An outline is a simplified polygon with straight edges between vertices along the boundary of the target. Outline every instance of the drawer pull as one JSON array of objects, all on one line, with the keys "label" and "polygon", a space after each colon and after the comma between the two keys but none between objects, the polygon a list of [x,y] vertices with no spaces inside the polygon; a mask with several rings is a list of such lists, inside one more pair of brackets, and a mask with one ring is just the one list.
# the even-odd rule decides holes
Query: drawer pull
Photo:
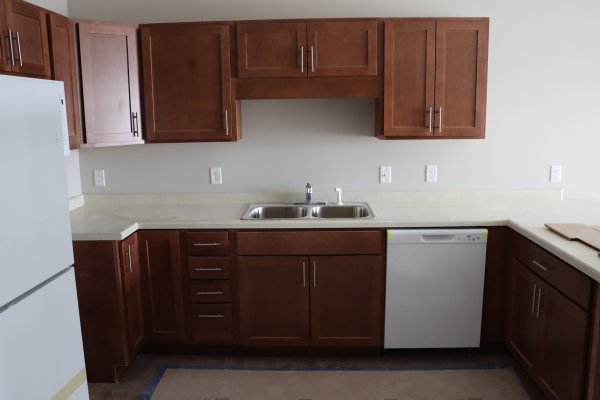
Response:
[{"label": "drawer pull", "polygon": [[535,260],[532,260],[532,263],[539,268],[546,272],[548,271],[548,268],[541,263]]},{"label": "drawer pull", "polygon": [[224,269],[220,267],[210,268],[202,267],[204,268],[195,268],[195,271],[221,271]]},{"label": "drawer pull", "polygon": [[535,313],[536,298],[537,286],[535,283],[533,286],[532,303],[531,310],[531,314],[534,315]]},{"label": "drawer pull", "polygon": [[198,314],[198,318],[224,318],[224,315],[222,314]]},{"label": "drawer pull", "polygon": [[540,311],[540,306],[542,293],[542,289],[540,288],[538,288],[537,306],[536,313],[536,319],[539,319]]},{"label": "drawer pull", "polygon": [[225,293],[222,291],[199,291],[201,292],[196,292],[196,295],[221,295]]},{"label": "drawer pull", "polygon": [[221,243],[219,242],[196,242],[198,243],[193,243],[194,248],[195,247],[212,246],[216,247],[217,246],[221,246]]}]

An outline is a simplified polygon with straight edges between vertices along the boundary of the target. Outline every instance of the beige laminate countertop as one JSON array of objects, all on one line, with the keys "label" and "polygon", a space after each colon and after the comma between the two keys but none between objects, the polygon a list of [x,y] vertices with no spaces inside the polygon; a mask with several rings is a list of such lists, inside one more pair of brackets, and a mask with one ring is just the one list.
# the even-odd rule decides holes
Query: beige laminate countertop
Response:
[{"label": "beige laminate countertop", "polygon": [[375,213],[375,218],[362,220],[267,220],[248,221],[239,219],[251,202],[238,198],[230,202],[213,201],[204,199],[199,202],[163,197],[158,201],[139,201],[139,197],[103,198],[94,198],[71,212],[71,225],[73,240],[122,240],[139,229],[273,229],[376,228],[508,226],[570,264],[600,283],[600,258],[597,251],[580,243],[566,240],[546,229],[543,223],[581,223],[600,227],[600,200],[558,200],[549,196],[534,195],[530,196],[505,196],[499,199],[491,199],[484,196],[477,199],[466,199],[460,196],[440,196],[436,199],[405,199],[398,201],[384,201],[376,196],[368,202]]}]

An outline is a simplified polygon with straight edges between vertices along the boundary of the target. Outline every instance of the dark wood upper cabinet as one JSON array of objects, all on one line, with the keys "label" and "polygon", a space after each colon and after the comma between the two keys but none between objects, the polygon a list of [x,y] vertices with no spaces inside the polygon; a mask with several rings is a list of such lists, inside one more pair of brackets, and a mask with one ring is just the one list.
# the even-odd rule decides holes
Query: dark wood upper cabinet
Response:
[{"label": "dark wood upper cabinet", "polygon": [[90,22],[78,22],[79,45],[85,136],[85,147],[133,144],[143,143],[142,139],[138,69],[137,26]]},{"label": "dark wood upper cabinet", "polygon": [[2,34],[2,44],[0,48],[2,55],[2,70],[19,74],[50,78],[51,74],[46,17],[46,10],[35,5],[19,0],[4,0],[2,4],[0,0],[0,26]]},{"label": "dark wood upper cabinet", "polygon": [[325,77],[356,76],[377,76],[377,20],[369,21],[338,21],[298,22],[242,22],[237,24],[238,58],[238,73],[240,78],[271,78],[316,76]]},{"label": "dark wood upper cabinet", "polygon": [[488,36],[489,19],[460,19],[432,20],[406,19],[406,20],[385,20],[384,82],[383,107],[383,138],[404,137],[413,138],[428,137],[467,138],[483,138],[485,134],[485,119],[487,76]]},{"label": "dark wood upper cabinet", "polygon": [[142,289],[145,315],[145,328],[146,336],[149,341],[173,341],[184,340],[186,336],[184,313],[184,305],[182,283],[182,275],[179,244],[179,231],[141,231],[138,233],[140,256]]},{"label": "dark wood upper cabinet", "polygon": [[146,141],[151,142],[208,141],[232,141],[238,139],[237,114],[237,105],[232,98],[229,26],[220,24],[165,24],[161,25],[146,25],[141,27],[146,126]]},{"label": "dark wood upper cabinet", "polygon": [[78,79],[77,60],[75,41],[75,26],[73,22],[66,17],[53,13],[49,13],[48,18],[52,72],[52,79],[64,82],[65,97],[70,149],[76,149],[80,147],[82,135],[81,130],[80,103]]}]

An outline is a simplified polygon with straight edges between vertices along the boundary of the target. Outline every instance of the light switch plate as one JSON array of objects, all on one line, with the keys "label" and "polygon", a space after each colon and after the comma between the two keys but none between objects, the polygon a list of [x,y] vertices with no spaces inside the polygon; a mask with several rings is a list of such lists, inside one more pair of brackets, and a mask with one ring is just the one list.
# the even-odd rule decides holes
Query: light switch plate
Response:
[{"label": "light switch plate", "polygon": [[210,184],[222,184],[222,174],[221,167],[211,167],[210,169],[209,167],[210,179]]},{"label": "light switch plate", "polygon": [[392,170],[391,166],[380,166],[379,169],[379,182],[383,184],[384,183],[388,184],[392,182]]},{"label": "light switch plate", "polygon": [[104,187],[106,186],[105,175],[105,171],[103,170],[93,170],[94,184],[94,186],[99,187]]},{"label": "light switch plate", "polygon": [[437,165],[428,165],[426,166],[425,177],[425,182],[430,183],[437,183],[438,175]]}]

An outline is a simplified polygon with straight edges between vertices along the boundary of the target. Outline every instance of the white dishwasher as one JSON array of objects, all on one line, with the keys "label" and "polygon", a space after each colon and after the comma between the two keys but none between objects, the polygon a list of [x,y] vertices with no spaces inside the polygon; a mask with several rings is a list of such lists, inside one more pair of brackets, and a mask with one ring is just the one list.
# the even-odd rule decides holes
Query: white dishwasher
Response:
[{"label": "white dishwasher", "polygon": [[387,231],[387,259],[384,348],[389,349],[414,348],[479,348],[483,295],[487,234],[487,229],[397,229]]}]

